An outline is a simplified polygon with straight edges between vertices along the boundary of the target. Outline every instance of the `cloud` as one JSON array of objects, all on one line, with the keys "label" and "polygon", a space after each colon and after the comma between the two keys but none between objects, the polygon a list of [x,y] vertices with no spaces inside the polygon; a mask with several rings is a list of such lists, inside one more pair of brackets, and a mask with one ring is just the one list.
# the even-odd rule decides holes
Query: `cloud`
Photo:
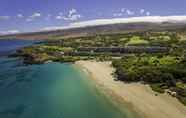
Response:
[{"label": "cloud", "polygon": [[131,16],[135,14],[135,12],[125,8],[121,8],[121,10],[119,12],[115,13],[113,13],[113,16],[116,17],[120,17],[124,15]]},{"label": "cloud", "polygon": [[0,20],[6,20],[10,19],[10,16],[0,16]]},{"label": "cloud", "polygon": [[140,9],[140,13],[141,15],[144,14],[145,10],[144,9]]},{"label": "cloud", "polygon": [[70,26],[77,27],[89,26],[100,25],[112,24],[121,23],[129,23],[142,22],[146,22],[159,23],[168,21],[171,22],[185,22],[186,24],[186,16],[144,16],[142,17],[135,17],[125,18],[121,18],[105,19],[99,19],[87,21],[79,22],[75,23],[71,23]]},{"label": "cloud", "polygon": [[68,17],[64,17],[64,20],[76,21],[82,17],[80,14],[74,14]]},{"label": "cloud", "polygon": [[114,13],[113,16],[116,17],[120,17],[124,14],[120,13]]},{"label": "cloud", "polygon": [[69,10],[68,16],[65,17],[65,15],[63,19],[65,20],[76,21],[82,17],[77,11],[77,10],[73,8],[74,9]]},{"label": "cloud", "polygon": [[42,15],[39,13],[34,13],[29,17],[32,18],[40,17]]},{"label": "cloud", "polygon": [[21,31],[17,30],[9,30],[7,31],[0,31],[0,35],[13,34],[19,33]]},{"label": "cloud", "polygon": [[152,14],[150,12],[146,12],[146,16],[150,16]]},{"label": "cloud", "polygon": [[49,30],[66,29],[73,28],[84,27],[91,26],[104,25],[111,24],[124,23],[128,23],[145,22],[155,23],[170,22],[174,22],[172,23],[178,22],[182,22],[186,23],[186,16],[143,16],[141,17],[136,17],[124,18],[120,18],[104,19],[98,19],[86,21],[71,23],[67,26],[63,26],[59,27],[61,26],[48,27],[41,29],[44,30]]},{"label": "cloud", "polygon": [[28,22],[30,22],[36,19],[37,18],[41,17],[41,13],[35,12],[37,13],[34,13],[25,20]]},{"label": "cloud", "polygon": [[135,11],[125,8],[121,8],[119,12],[113,13],[114,18],[115,17],[128,16],[136,16],[134,15],[139,16],[149,16],[152,14],[150,12],[145,10],[146,9],[141,9],[137,11]]},{"label": "cloud", "polygon": [[125,8],[121,8],[121,12],[125,12],[126,9]]},{"label": "cloud", "polygon": [[23,18],[24,17],[23,14],[17,14],[18,19],[19,18]]},{"label": "cloud", "polygon": [[133,15],[136,14],[132,11],[128,9],[126,11],[127,15]]},{"label": "cloud", "polygon": [[48,31],[53,30],[64,29],[68,29],[70,27],[66,26],[52,26],[48,27],[45,27],[39,30],[42,31]]},{"label": "cloud", "polygon": [[26,21],[29,22],[33,21],[35,19],[29,18],[27,18]]},{"label": "cloud", "polygon": [[126,15],[130,16],[135,14],[135,12],[125,8],[121,8],[121,9],[118,13],[114,13],[113,16],[116,17],[120,17],[124,15]]},{"label": "cloud", "polygon": [[64,17],[59,15],[60,16],[56,16],[57,21],[58,20],[60,20],[64,19]]},{"label": "cloud", "polygon": [[55,18],[58,20],[64,20],[64,16],[65,17],[63,13],[61,11]]},{"label": "cloud", "polygon": [[57,16],[56,17],[57,20],[61,20],[72,21],[76,21],[80,19],[82,17],[81,14],[78,13],[76,9],[72,8],[74,9],[69,10],[68,14],[66,16],[62,14],[64,13],[61,13]]},{"label": "cloud", "polygon": [[77,13],[77,10],[73,8],[69,11],[69,16],[73,15],[73,14]]}]

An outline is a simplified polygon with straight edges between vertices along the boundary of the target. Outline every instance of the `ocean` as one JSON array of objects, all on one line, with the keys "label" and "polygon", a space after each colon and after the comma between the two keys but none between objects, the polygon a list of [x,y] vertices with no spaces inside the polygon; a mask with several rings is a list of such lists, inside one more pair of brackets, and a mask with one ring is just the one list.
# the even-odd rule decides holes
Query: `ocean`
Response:
[{"label": "ocean", "polygon": [[90,81],[87,74],[77,67],[72,64],[51,63],[39,65],[31,65],[27,66],[23,65],[21,60],[17,58],[7,58],[5,55],[5,51],[10,53],[21,47],[27,46],[32,44],[33,42],[18,40],[0,40],[0,53],[3,53],[0,59],[0,118],[127,118],[131,117],[128,113],[122,112],[106,97],[96,88],[94,83]]}]

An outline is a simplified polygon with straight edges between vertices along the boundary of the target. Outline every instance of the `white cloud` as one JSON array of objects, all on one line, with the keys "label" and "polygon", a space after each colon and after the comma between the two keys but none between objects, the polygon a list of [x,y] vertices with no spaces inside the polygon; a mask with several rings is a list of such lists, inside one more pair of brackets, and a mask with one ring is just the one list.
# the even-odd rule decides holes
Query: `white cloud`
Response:
[{"label": "white cloud", "polygon": [[57,20],[61,20],[72,21],[76,21],[82,17],[81,14],[78,13],[76,9],[72,8],[74,9],[69,10],[68,14],[66,16],[62,14],[64,13],[59,13],[58,17],[57,15],[56,18]]},{"label": "white cloud", "polygon": [[41,15],[41,13],[36,13],[38,12],[34,13],[30,16],[30,18],[34,18],[42,16]]},{"label": "white cloud", "polygon": [[18,19],[19,18],[23,18],[24,17],[23,14],[17,14]]},{"label": "white cloud", "polygon": [[68,16],[69,17],[64,17],[64,20],[68,20],[75,21],[79,19],[80,17],[81,19],[81,15],[77,13],[77,10],[73,8],[73,9],[70,10]]},{"label": "white cloud", "polygon": [[69,11],[69,15],[71,15],[77,13],[77,10],[73,8]]},{"label": "white cloud", "polygon": [[75,14],[69,17],[64,17],[66,16],[62,17],[59,17],[60,20],[60,18],[67,21],[77,21],[80,17],[81,19],[81,15],[79,14]]},{"label": "white cloud", "polygon": [[124,14],[120,13],[114,13],[113,16],[116,17],[120,17]]},{"label": "white cloud", "polygon": [[125,8],[121,8],[119,12],[113,13],[114,18],[115,17],[128,16],[136,16],[134,15],[139,16],[141,15],[142,16],[150,16],[151,13],[150,12],[145,10],[146,9],[140,9],[137,11],[132,10]]},{"label": "white cloud", "polygon": [[27,18],[26,21],[29,22],[33,21],[33,19],[31,18]]},{"label": "white cloud", "polygon": [[82,27],[83,26],[88,26],[101,25],[110,24],[123,23],[127,23],[142,22],[154,22],[159,23],[168,21],[171,22],[185,22],[186,24],[186,16],[145,16],[141,17],[135,17],[125,18],[121,18],[105,19],[101,19],[86,21],[74,23],[71,23],[70,26],[76,26],[74,27],[78,26]]},{"label": "white cloud", "polygon": [[64,15],[61,11],[55,18],[58,20],[64,20]]},{"label": "white cloud", "polygon": [[115,13],[113,13],[113,16],[116,17],[120,17],[124,15],[127,9],[125,8],[121,8],[119,12]]},{"label": "white cloud", "polygon": [[80,14],[76,14],[72,15],[69,17],[65,19],[67,20],[76,21],[82,17]]},{"label": "white cloud", "polygon": [[144,14],[145,10],[144,9],[140,9],[140,14]]},{"label": "white cloud", "polygon": [[122,7],[121,12],[125,12],[125,10],[127,9],[123,8]]},{"label": "white cloud", "polygon": [[10,17],[11,16],[0,16],[0,20],[8,20]]},{"label": "white cloud", "polygon": [[57,21],[58,20],[60,20],[64,19],[64,17],[59,15],[60,16],[56,16]]},{"label": "white cloud", "polygon": [[126,11],[127,15],[134,15],[134,12],[128,9]]},{"label": "white cloud", "polygon": [[150,12],[146,12],[146,15],[149,16],[150,16],[151,13]]},{"label": "white cloud", "polygon": [[49,27],[45,27],[40,30],[41,31],[46,31],[53,30],[64,29],[68,29],[68,27],[62,26],[53,26]]},{"label": "white cloud", "polygon": [[104,19],[98,19],[86,21],[81,22],[71,23],[67,26],[61,26],[63,27],[58,26],[54,27],[48,27],[41,29],[44,30],[48,30],[65,29],[73,28],[84,27],[91,26],[104,25],[111,24],[124,23],[128,23],[145,22],[155,23],[168,22],[182,22],[186,23],[186,16],[145,16],[141,17],[136,17],[124,18],[120,18]]},{"label": "white cloud", "polygon": [[9,30],[7,31],[0,31],[0,35],[13,34],[19,33],[21,31],[15,30]]},{"label": "white cloud", "polygon": [[35,12],[37,13],[34,13],[25,20],[28,22],[30,22],[36,19],[37,18],[41,17],[41,13]]}]

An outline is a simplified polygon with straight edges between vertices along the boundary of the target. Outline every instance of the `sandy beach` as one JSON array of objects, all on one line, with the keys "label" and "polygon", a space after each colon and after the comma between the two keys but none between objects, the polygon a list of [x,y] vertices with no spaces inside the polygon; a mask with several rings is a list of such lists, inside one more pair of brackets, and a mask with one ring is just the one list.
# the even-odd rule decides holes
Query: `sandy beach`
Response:
[{"label": "sandy beach", "polygon": [[143,118],[186,118],[186,107],[180,103],[177,99],[165,94],[158,94],[158,96],[155,96],[155,94],[148,85],[144,85],[139,83],[135,83],[129,84],[118,81],[114,81],[112,74],[114,70],[110,65],[112,63],[108,62],[104,62],[88,61],[79,61],[75,63],[77,64],[76,65],[80,66],[84,69],[90,74],[91,78],[95,80],[96,83],[103,87],[109,92],[113,92],[116,96],[120,98],[125,102],[131,104],[132,108]]}]

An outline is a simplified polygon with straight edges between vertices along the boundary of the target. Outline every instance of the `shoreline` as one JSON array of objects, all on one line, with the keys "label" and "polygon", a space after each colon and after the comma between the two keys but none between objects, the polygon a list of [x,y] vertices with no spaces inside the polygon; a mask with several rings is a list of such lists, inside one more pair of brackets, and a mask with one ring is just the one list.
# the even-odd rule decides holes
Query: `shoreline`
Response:
[{"label": "shoreline", "polygon": [[136,111],[135,109],[134,111],[133,105],[130,103],[125,102],[127,101],[123,101],[122,97],[117,95],[116,93],[105,86],[101,83],[97,81],[93,74],[87,69],[80,64],[79,65],[76,61],[75,65],[79,70],[80,68],[82,72],[86,74],[86,76],[89,76],[87,77],[93,81],[90,82],[93,82],[95,86],[95,89],[99,91],[98,92],[102,94],[105,98],[106,99],[111,102],[112,105],[117,109],[118,109],[121,114],[125,114],[122,116],[127,116],[127,118],[144,118],[146,117],[141,117]]},{"label": "shoreline", "polygon": [[140,117],[145,118],[185,118],[186,114],[186,107],[180,103],[177,99],[165,94],[158,94],[158,96],[155,96],[156,92],[152,91],[150,87],[148,85],[144,85],[139,83],[132,83],[128,84],[123,82],[118,81],[114,81],[114,76],[113,78],[112,74],[114,70],[110,65],[112,63],[108,62],[104,62],[88,61],[79,61],[74,64],[82,68],[85,72],[89,74],[91,79],[93,79],[97,85],[103,89],[104,94],[105,94],[112,97],[116,105],[125,104],[122,106],[126,105],[129,109],[135,113]]}]

